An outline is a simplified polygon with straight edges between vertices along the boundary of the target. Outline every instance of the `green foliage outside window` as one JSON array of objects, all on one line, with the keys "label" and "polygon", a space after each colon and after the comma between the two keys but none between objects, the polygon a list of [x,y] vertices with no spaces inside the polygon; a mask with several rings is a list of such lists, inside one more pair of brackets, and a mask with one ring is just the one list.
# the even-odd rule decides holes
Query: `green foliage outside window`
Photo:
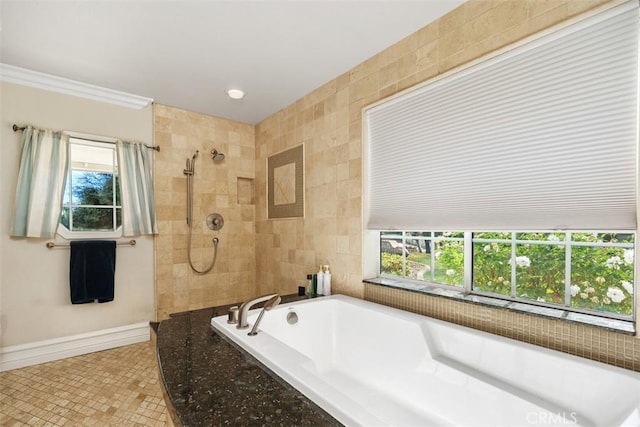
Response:
[{"label": "green foliage outside window", "polygon": [[400,255],[382,252],[381,257],[381,269],[384,273],[398,276],[402,276],[403,266],[403,257]]},{"label": "green foliage outside window", "polygon": [[[74,231],[92,231],[101,230],[110,231],[114,230],[114,208],[116,215],[116,228],[121,224],[121,211],[116,206],[120,196],[116,177],[115,182],[116,199],[114,202],[114,175],[110,173],[87,171],[72,171],[72,180],[67,186],[65,206],[63,206],[61,222],[68,229]],[[70,197],[72,206],[67,203]],[[69,219],[73,215],[73,222]]]},{"label": "green foliage outside window", "polygon": [[[511,233],[485,232],[473,234],[473,290],[510,297],[515,280],[515,296],[519,299],[565,306],[567,251],[564,233],[545,233],[541,232],[517,233],[515,245],[515,258],[512,253]],[[572,233],[570,249],[570,272],[569,303],[572,307],[629,316],[633,315],[634,269],[634,234],[594,233]],[[395,253],[382,252],[381,257],[381,273],[402,276],[403,255],[406,263],[404,277],[462,287],[464,274],[464,241],[448,240],[434,236],[433,246],[407,245],[411,250]],[[433,247],[435,271],[431,273],[431,251]],[[411,238],[406,236],[406,242],[410,244]],[[621,243],[628,247],[614,246]],[[448,232],[448,237],[457,235]]]}]

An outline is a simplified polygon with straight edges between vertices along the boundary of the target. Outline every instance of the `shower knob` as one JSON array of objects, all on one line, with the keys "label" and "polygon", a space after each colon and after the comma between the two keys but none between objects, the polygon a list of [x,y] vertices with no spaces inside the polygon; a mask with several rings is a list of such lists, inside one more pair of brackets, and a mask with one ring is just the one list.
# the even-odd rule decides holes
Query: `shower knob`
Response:
[{"label": "shower knob", "polygon": [[215,231],[219,230],[223,227],[224,223],[224,219],[223,218],[220,214],[216,213],[211,213],[213,214],[208,215],[206,219],[206,221],[208,228]]}]

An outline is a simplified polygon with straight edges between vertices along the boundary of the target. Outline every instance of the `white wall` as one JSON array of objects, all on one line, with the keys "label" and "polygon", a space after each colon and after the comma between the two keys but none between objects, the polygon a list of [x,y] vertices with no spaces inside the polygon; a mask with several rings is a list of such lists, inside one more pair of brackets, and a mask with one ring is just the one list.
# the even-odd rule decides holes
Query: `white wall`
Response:
[{"label": "white wall", "polygon": [[138,246],[132,247],[118,247],[116,258],[115,299],[110,303],[71,305],[69,292],[69,248],[46,249],[44,239],[21,239],[9,237],[19,159],[19,134],[12,131],[12,124],[27,124],[57,130],[68,130],[152,143],[152,107],[137,110],[3,82],[0,87],[0,322],[0,348],[70,336],[154,320],[154,278],[153,237],[137,237]]}]

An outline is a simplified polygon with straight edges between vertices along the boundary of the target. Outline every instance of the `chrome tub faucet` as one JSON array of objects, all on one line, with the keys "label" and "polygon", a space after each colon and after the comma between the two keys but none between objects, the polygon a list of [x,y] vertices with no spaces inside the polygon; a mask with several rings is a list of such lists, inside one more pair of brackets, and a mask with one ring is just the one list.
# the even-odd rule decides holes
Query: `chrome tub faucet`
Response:
[{"label": "chrome tub faucet", "polygon": [[[269,302],[265,306],[269,306],[267,310],[275,306],[279,303],[281,299],[278,294],[269,294],[271,295],[262,296],[248,301],[241,304],[239,310],[237,328],[240,329],[245,329],[249,327],[249,325],[247,322],[247,314],[251,307],[258,303],[267,301]],[[262,318],[262,312],[260,316]],[[256,324],[260,322],[258,321]]]}]

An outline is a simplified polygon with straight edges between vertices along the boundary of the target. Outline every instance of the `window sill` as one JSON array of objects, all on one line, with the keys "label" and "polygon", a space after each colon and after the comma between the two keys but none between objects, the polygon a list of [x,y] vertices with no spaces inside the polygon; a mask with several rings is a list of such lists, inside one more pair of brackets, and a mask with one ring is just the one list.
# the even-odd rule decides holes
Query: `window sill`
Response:
[{"label": "window sill", "polygon": [[515,312],[528,314],[597,327],[611,331],[633,336],[637,335],[633,321],[626,321],[573,312],[562,309],[543,307],[481,295],[466,294],[460,290],[440,287],[427,284],[420,284],[389,278],[378,277],[371,279],[364,279],[363,282],[375,285],[386,286],[429,295],[448,298],[488,307],[505,309]]}]

